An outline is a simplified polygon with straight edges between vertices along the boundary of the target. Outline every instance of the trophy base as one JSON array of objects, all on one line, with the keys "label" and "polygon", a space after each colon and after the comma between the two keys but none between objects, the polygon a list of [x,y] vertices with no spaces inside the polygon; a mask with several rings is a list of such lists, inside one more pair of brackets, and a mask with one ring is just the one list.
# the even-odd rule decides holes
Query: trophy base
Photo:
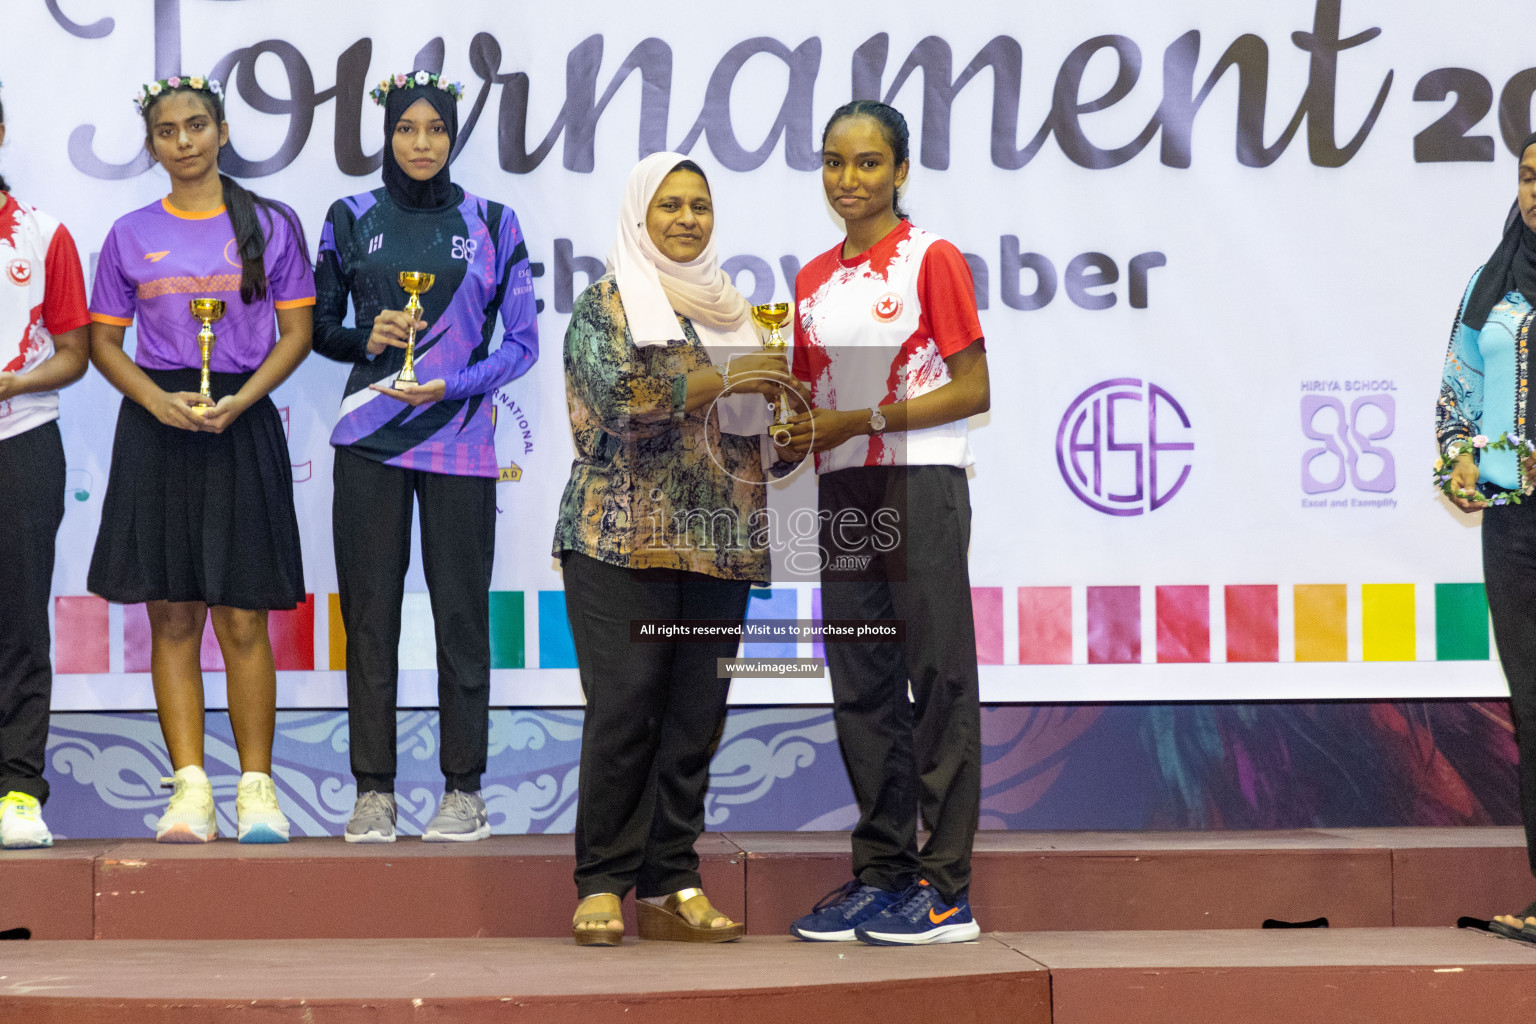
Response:
[{"label": "trophy base", "polygon": [[403,384],[415,385],[419,383],[418,379],[413,372],[403,372],[394,379],[393,386],[397,389]]}]

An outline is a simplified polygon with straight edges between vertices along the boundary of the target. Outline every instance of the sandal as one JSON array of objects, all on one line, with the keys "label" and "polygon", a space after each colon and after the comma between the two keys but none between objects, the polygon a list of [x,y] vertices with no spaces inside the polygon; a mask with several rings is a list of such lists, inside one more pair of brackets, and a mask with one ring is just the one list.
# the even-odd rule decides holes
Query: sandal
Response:
[{"label": "sandal", "polygon": [[[688,888],[669,895],[661,907],[643,900],[637,901],[639,936],[644,939],[705,943],[729,942],[740,938],[745,933],[745,924],[731,922],[717,928],[713,922],[729,919],[712,906],[700,888]],[[696,917],[702,924],[693,924],[689,917]],[[687,917],[683,912],[685,906],[690,911]]]},{"label": "sandal", "polygon": [[1511,915],[1499,915],[1488,922],[1490,931],[1501,936],[1529,943],[1536,944],[1536,916],[1527,916],[1523,918]]},{"label": "sandal", "polygon": [[[620,897],[611,893],[597,893],[580,900],[572,922],[572,934],[577,945],[588,946],[616,946],[622,943],[623,931]],[[581,928],[582,924],[597,924],[597,927]],[[618,928],[611,927],[610,922],[618,922]]]}]

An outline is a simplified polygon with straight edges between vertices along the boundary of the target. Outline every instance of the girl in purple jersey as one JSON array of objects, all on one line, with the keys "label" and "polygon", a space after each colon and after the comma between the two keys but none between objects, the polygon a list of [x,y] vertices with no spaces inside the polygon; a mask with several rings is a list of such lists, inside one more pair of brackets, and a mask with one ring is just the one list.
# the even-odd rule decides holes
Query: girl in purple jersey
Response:
[{"label": "girl in purple jersey", "polygon": [[[287,842],[289,829],[269,773],[275,721],[275,668],[267,627],[268,609],[291,609],[306,599],[288,453],[280,415],[268,396],[310,352],[314,288],[303,232],[289,208],[253,195],[218,170],[219,151],[229,141],[219,84],[199,76],[175,76],[146,85],[139,97],[147,148],[171,178],[170,196],[119,218],[103,243],[92,296],[91,359],[123,395],[100,531],[88,575],[89,590],[113,602],[146,603],[152,639],[151,669],[159,717],[174,771],[172,796],[155,835],[162,842],[207,842],[218,836],[212,787],[203,769],[204,711],[200,650],[205,621],[210,615],[226,663],[229,711],[243,772],[235,799],[240,842]],[[188,300],[207,297],[225,300],[211,356],[211,400],[199,395],[201,354]],[[124,352],[125,330],[138,320],[135,356]]]}]

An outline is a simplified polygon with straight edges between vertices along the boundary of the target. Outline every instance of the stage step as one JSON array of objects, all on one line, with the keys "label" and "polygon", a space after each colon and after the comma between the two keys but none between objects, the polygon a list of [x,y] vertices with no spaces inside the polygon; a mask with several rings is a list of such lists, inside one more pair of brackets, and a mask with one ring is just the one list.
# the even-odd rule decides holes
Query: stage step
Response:
[{"label": "stage step", "polygon": [[[406,837],[392,844],[348,844],[338,839],[299,839],[288,844],[245,845],[229,842],[176,846],[139,840],[115,846],[96,861],[95,939],[415,938],[568,936],[575,897],[573,878],[574,846],[571,835],[493,836],[481,842],[430,844]],[[720,911],[736,918],[745,913],[744,864],[738,848],[722,836],[708,834],[697,845],[705,888]],[[634,932],[633,900],[625,900],[626,921]]]},{"label": "stage step", "polygon": [[[29,926],[37,939],[417,938],[566,936],[574,903],[573,844],[570,835],[509,835],[469,844],[426,844],[412,837],[387,845],[348,845],[337,839],[301,839],[287,845],[243,846],[226,840],[190,847],[134,840],[61,841],[53,850],[0,852],[0,929]],[[1461,915],[1486,917],[1524,907],[1536,894],[1519,828],[1461,828],[1222,833],[982,833],[977,837],[972,898],[977,919],[989,931],[1257,928],[1266,917],[1294,921],[1326,916],[1334,927],[1449,926]],[[720,910],[747,923],[750,935],[777,936],[827,892],[851,877],[849,836],[839,833],[707,833],[698,844],[705,887]]]},{"label": "stage step", "polygon": [[1284,931],[1244,930],[990,933],[971,944],[899,949],[749,937],[738,943],[710,946],[628,940],[619,949],[580,948],[566,939],[470,939],[40,942],[7,944],[0,980],[0,1019],[39,1022],[111,1019],[115,1024],[146,1024],[170,1020],[295,1022],[432,1021],[448,1024],[511,1020],[555,1024],[621,1019],[632,1024],[732,1021],[736,1024],[783,1024],[787,1021],[994,1022],[1021,1024],[1185,1024],[1196,1021],[1291,1024],[1296,1021],[1379,1022],[1536,1019],[1536,947],[1450,927]]},{"label": "stage step", "polygon": [[[1326,916],[1333,927],[1451,926],[1462,915],[1488,917],[1524,907],[1536,894],[1536,885],[1526,864],[1523,831],[1517,828],[1387,828],[1369,829],[1244,832],[980,832],[973,857],[972,909],[988,930],[1186,929],[1257,928],[1264,920],[1303,921]],[[840,833],[727,833],[746,856],[748,921],[751,934],[780,934],[819,897],[851,876],[847,835]]]},{"label": "stage step", "polygon": [[1246,1024],[1295,1024],[1300,1021],[1363,1024],[1469,1021],[1528,1021],[1536,1019],[1536,947],[1475,931],[1446,928],[1355,928],[1252,931],[1149,931],[1016,933],[991,936],[1050,970],[1053,1024],[1186,1024],[1229,1020]]},{"label": "stage step", "polygon": [[921,949],[890,950],[853,944],[815,944],[749,937],[735,944],[705,945],[629,940],[619,948],[584,948],[554,939],[14,943],[0,979],[0,1020],[36,1022],[110,1020],[115,1024],[157,1024],[169,1020],[241,1024],[257,1018],[266,1024],[386,1021],[480,1022],[514,1020],[522,1024],[577,1024],[621,1020],[628,1024],[677,1024],[692,1021],[739,1024],[877,1020],[891,1024],[959,1021],[1049,1024],[1049,975],[1043,967],[996,940]]}]

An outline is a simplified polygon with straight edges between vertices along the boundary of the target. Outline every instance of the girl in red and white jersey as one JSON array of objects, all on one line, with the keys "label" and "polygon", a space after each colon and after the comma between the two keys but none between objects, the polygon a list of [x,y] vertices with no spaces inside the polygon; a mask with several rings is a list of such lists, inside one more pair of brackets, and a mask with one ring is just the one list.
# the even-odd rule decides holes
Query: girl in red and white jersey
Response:
[{"label": "girl in red and white jersey", "polygon": [[[809,940],[904,944],[964,941],[980,934],[968,903],[971,848],[979,816],[981,751],[977,663],[967,563],[970,525],[967,420],[990,406],[987,366],[969,266],[956,246],[909,223],[897,200],[909,168],[907,126],[901,114],[883,103],[858,100],[835,111],[823,135],[823,185],[828,203],[846,221],[847,237],[808,264],[797,277],[793,370],[811,386],[814,409],[793,417],[783,449],[791,460],[814,452],[819,482],[823,619],[902,622],[904,638],[880,643],[827,643],[837,732],[861,814],[853,833],[854,878],[793,924],[792,933]],[[919,806],[932,835],[918,851],[914,808]]]},{"label": "girl in red and white jersey", "polygon": [[[48,608],[57,533],[64,514],[65,458],[58,425],[58,390],[82,377],[87,364],[89,317],[80,262],[72,237],[57,219],[13,197],[0,177],[0,521],[5,532],[5,554],[0,559],[0,844],[7,848],[50,846],[53,839],[40,814],[50,788],[43,777],[52,683]],[[0,106],[0,143],[5,139],[4,112]]]}]

